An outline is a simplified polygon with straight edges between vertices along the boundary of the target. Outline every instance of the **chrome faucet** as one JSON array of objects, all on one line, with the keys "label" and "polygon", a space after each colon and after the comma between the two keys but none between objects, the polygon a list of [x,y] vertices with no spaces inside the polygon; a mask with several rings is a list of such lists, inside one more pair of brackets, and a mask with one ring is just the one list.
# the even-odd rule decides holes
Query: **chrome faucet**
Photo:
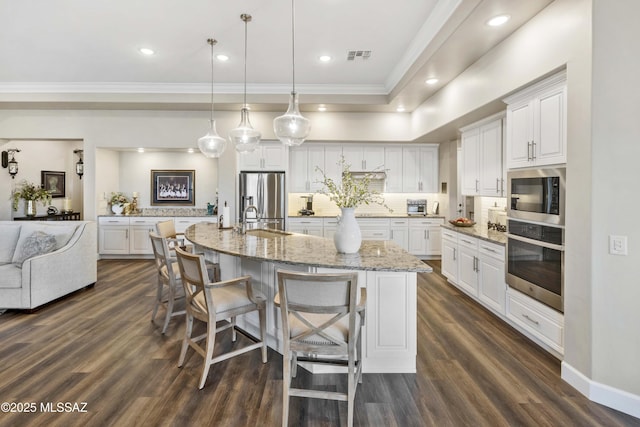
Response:
[{"label": "chrome faucet", "polygon": [[256,211],[255,212],[256,216],[256,220],[259,221],[258,214],[258,210],[256,206],[254,205],[249,205],[244,209],[243,213],[242,230],[241,229],[242,234],[246,234],[247,220],[247,215],[250,210]]}]

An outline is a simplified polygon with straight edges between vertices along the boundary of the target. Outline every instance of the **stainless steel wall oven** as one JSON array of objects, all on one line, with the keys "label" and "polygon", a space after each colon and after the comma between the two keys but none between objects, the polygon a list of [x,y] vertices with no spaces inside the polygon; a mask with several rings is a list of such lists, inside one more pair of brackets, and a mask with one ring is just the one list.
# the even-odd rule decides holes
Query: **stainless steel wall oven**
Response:
[{"label": "stainless steel wall oven", "polygon": [[547,169],[530,169],[509,171],[507,175],[508,206],[507,217],[551,224],[564,225],[565,218],[565,168],[549,168]]},{"label": "stainless steel wall oven", "polygon": [[506,282],[509,286],[522,292],[559,311],[564,312],[563,300],[564,296],[564,229],[560,227],[509,219],[508,226]]}]

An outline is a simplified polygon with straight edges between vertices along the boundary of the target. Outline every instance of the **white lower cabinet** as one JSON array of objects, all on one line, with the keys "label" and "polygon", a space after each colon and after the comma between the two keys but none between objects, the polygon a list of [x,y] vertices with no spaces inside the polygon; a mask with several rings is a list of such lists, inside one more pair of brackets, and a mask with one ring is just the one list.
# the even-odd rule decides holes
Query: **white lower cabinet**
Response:
[{"label": "white lower cabinet", "polygon": [[323,237],[323,218],[288,218],[288,224],[287,229],[292,232],[297,233],[316,236]]},{"label": "white lower cabinet", "polygon": [[463,291],[497,314],[505,316],[506,293],[507,287],[505,280],[505,250],[504,246],[490,242],[448,229],[442,229],[442,273],[450,282]]},{"label": "white lower cabinet", "polygon": [[385,218],[357,218],[363,240],[389,240],[390,237],[389,220]]},{"label": "white lower cabinet", "polygon": [[216,217],[157,217],[117,216],[115,217],[99,217],[98,221],[99,227],[99,234],[98,238],[99,254],[113,257],[117,255],[152,255],[153,251],[149,235],[150,231],[155,231],[156,222],[174,219],[177,233],[183,232],[187,227],[198,222],[207,221],[216,221]]},{"label": "white lower cabinet", "polygon": [[408,219],[390,219],[390,240],[394,242],[404,249],[404,250],[408,251],[409,227],[409,223]]},{"label": "white lower cabinet", "polygon": [[415,255],[422,256],[436,256],[441,255],[441,235],[442,231],[440,225],[444,223],[442,218],[408,218],[408,252]]}]

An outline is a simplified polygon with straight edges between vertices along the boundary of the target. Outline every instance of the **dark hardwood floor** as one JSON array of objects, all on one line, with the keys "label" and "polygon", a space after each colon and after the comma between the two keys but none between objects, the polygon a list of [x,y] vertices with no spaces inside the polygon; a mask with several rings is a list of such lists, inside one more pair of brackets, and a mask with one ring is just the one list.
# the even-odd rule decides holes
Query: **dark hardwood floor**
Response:
[{"label": "dark hardwood floor", "polygon": [[[281,424],[281,355],[270,350],[268,364],[262,364],[258,350],[212,366],[204,390],[197,389],[202,359],[191,352],[183,368],[176,367],[185,320],[174,318],[165,337],[160,334],[160,325],[149,322],[156,281],[152,261],[103,260],[98,263],[98,282],[94,288],[81,291],[30,314],[8,311],[0,316],[0,402],[14,402],[10,409],[37,409],[31,413],[0,412],[0,426],[275,426]],[[589,401],[560,379],[560,363],[451,286],[439,274],[439,263],[435,262],[436,273],[421,275],[418,284],[418,374],[365,374],[356,396],[355,426],[640,426],[640,420]],[[347,403],[291,398],[290,426],[335,426],[345,424]],[[347,386],[341,375],[311,375],[300,369],[297,380],[329,389]],[[63,412],[58,402],[79,405],[66,407],[87,412]],[[57,412],[41,411],[49,402]]]}]

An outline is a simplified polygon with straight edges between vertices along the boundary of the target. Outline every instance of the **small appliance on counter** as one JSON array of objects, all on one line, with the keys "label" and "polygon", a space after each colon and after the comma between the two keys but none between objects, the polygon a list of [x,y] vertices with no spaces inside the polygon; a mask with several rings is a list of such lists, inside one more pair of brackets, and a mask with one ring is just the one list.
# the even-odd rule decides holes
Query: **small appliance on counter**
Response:
[{"label": "small appliance on counter", "polygon": [[503,232],[507,232],[507,217],[506,208],[496,206],[488,208],[488,229]]},{"label": "small appliance on counter", "polygon": [[299,215],[306,216],[310,216],[316,214],[313,210],[313,195],[310,195],[306,196],[300,196],[304,201],[301,207],[301,208],[298,212]]},{"label": "small appliance on counter", "polygon": [[427,199],[407,199],[407,215],[414,216],[427,216]]}]

